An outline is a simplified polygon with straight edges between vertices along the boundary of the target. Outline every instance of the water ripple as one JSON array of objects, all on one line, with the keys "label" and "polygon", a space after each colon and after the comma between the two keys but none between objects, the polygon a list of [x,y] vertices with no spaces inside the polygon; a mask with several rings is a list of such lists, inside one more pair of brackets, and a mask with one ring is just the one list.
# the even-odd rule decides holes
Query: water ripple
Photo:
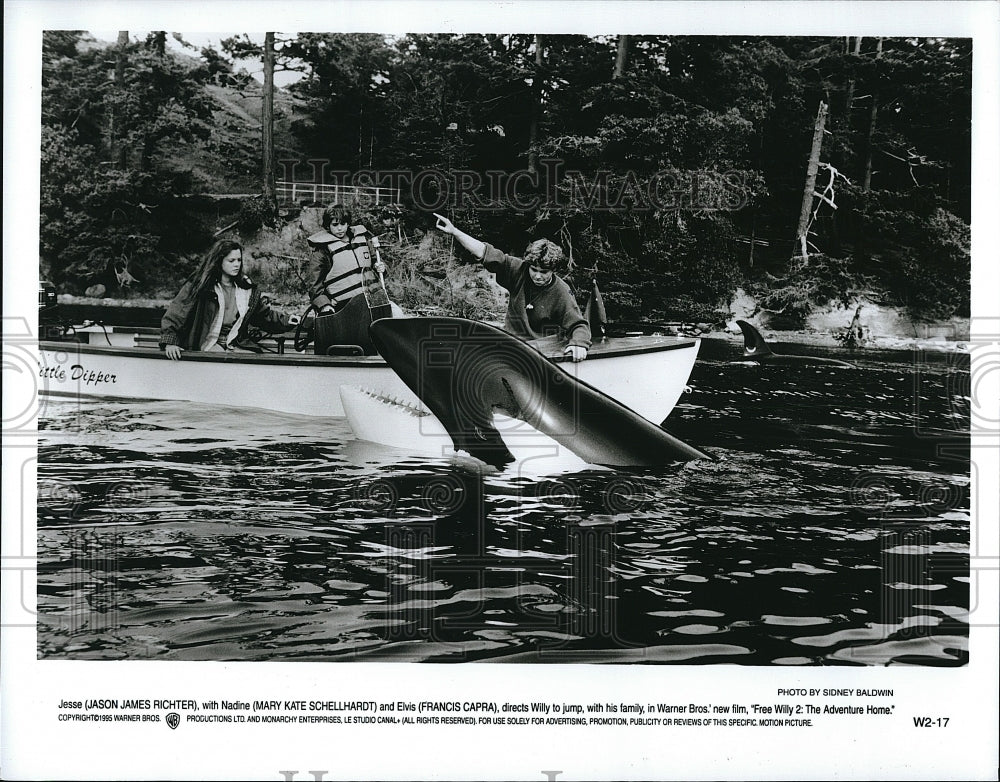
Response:
[{"label": "water ripple", "polygon": [[38,558],[38,652],[41,657],[85,659],[314,660],[791,665],[964,665],[968,661],[970,478],[968,459],[968,405],[950,397],[962,366],[922,364],[916,398],[914,369],[898,354],[867,360],[849,384],[825,369],[770,372],[699,361],[688,393],[668,421],[672,433],[717,455],[719,459],[660,470],[581,470],[545,477],[512,470],[485,473],[469,463],[416,458],[353,440],[345,421],[253,412],[205,405],[49,401],[39,425]]}]

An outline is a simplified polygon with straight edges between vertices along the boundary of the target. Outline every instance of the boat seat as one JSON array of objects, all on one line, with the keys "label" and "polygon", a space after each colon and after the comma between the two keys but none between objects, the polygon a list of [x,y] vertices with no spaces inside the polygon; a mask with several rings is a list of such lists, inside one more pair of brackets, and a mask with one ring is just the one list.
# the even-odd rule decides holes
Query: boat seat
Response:
[{"label": "boat seat", "polygon": [[136,333],[134,336],[134,343],[136,347],[158,347],[160,336],[158,333],[154,334],[150,334]]},{"label": "boat seat", "polygon": [[326,356],[364,356],[365,354],[364,349],[359,345],[328,345],[326,351]]},{"label": "boat seat", "polygon": [[[278,334],[259,340],[258,343],[263,347],[279,354],[285,353],[285,344],[289,337],[288,335]],[[136,347],[151,348],[158,348],[161,334],[157,333],[136,333],[134,336],[134,343]]]}]

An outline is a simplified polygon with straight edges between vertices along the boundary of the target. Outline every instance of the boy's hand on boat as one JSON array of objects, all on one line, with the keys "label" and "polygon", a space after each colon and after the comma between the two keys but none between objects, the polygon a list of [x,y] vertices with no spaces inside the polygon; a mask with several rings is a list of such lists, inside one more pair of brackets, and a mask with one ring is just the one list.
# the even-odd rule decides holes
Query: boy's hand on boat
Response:
[{"label": "boy's hand on boat", "polygon": [[176,345],[167,345],[165,348],[165,353],[168,358],[175,361],[180,359],[182,354],[183,350],[180,346]]},{"label": "boy's hand on boat", "polygon": [[453,223],[448,218],[433,212],[434,217],[437,218],[436,228],[447,234],[452,234],[455,230]]},{"label": "boy's hand on boat", "polygon": [[570,345],[565,348],[564,355],[568,356],[573,362],[579,362],[587,358],[588,351],[586,347],[574,345]]}]

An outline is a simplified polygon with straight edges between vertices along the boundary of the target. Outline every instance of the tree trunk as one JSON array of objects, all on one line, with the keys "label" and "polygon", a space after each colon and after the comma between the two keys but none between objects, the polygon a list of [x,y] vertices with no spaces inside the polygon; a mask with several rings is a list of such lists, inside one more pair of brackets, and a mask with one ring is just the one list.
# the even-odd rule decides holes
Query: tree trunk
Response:
[{"label": "tree trunk", "polygon": [[[115,121],[115,112],[118,106],[113,106],[109,116],[109,147],[111,155],[112,165],[119,170],[126,170],[126,150],[124,138],[120,137],[122,130]],[[125,86],[126,48],[129,42],[129,31],[119,31],[117,42],[114,77],[114,92],[116,99],[121,99],[124,93]]]},{"label": "tree trunk", "polygon": [[543,35],[535,35],[535,69],[532,87],[533,95],[533,110],[529,133],[528,166],[528,171],[533,174],[537,173],[538,167],[538,160],[537,145],[539,138],[539,129],[542,111],[542,68],[544,64],[543,49]]},{"label": "tree trunk", "polygon": [[[849,130],[850,125],[850,117],[856,84],[853,77],[849,79],[845,103],[845,122]],[[862,37],[858,36],[855,40],[853,55],[859,56],[862,42]]]},{"label": "tree trunk", "polygon": [[[866,157],[864,170],[863,187],[864,192],[870,192],[872,168],[873,149],[874,135],[877,119],[879,96],[877,86],[873,85],[872,94],[872,100],[869,125],[867,134]],[[881,59],[883,45],[883,39],[878,37],[876,55],[875,60]],[[878,78],[877,69],[876,71],[876,79]]]},{"label": "tree trunk", "polygon": [[363,147],[364,141],[363,132],[363,128],[365,116],[364,113],[364,104],[359,102],[358,126],[357,133],[358,142],[357,155],[357,169],[363,168]]},{"label": "tree trunk", "polygon": [[819,107],[815,124],[811,152],[807,169],[807,173],[796,236],[796,244],[803,259],[808,258],[807,241],[807,236],[818,167],[827,112],[827,104],[821,101]]},{"label": "tree trunk", "polygon": [[266,32],[263,55],[263,77],[262,126],[262,195],[266,206],[274,212],[277,208],[275,178],[274,144],[273,133],[274,97],[275,39],[274,32]]},{"label": "tree trunk", "polygon": [[630,36],[624,35],[619,35],[617,41],[617,48],[616,61],[613,75],[613,79],[619,79],[624,75],[627,68]]},{"label": "tree trunk", "polygon": [[[850,162],[849,152],[851,148],[850,143],[852,135],[852,110],[854,97],[856,89],[856,79],[852,76],[848,81],[846,92],[843,118],[841,123],[842,129],[842,135],[839,145],[840,154],[836,157],[836,166],[843,171]],[[850,51],[850,38],[847,39],[849,43],[847,53],[859,57],[863,38],[860,36],[854,39],[853,52]]]}]

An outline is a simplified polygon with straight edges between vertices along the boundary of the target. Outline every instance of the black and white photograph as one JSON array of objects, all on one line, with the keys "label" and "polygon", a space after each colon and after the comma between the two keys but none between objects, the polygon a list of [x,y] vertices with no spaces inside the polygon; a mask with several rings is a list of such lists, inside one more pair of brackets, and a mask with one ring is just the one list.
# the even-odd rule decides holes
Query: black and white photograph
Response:
[{"label": "black and white photograph", "polygon": [[[289,4],[286,17],[267,4],[5,4],[5,96],[3,773],[5,778],[260,779],[992,779],[996,766],[997,582],[1000,320],[997,268],[997,6],[986,3],[723,3]],[[27,736],[49,734],[64,751],[29,749]]]}]

